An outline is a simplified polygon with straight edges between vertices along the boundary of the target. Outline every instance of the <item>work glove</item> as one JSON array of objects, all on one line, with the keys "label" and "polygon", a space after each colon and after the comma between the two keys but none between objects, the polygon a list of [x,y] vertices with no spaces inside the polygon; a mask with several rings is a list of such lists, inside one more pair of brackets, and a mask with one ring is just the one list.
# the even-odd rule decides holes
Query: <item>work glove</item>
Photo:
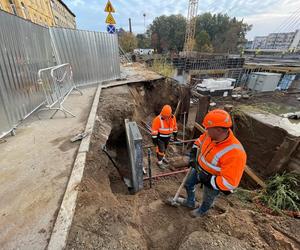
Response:
[{"label": "work glove", "polygon": [[200,182],[205,185],[209,187],[211,187],[211,181],[212,175],[202,170],[198,175]]},{"label": "work glove", "polygon": [[189,167],[196,169],[197,165],[197,163],[193,160],[194,161],[189,161]]},{"label": "work glove", "polygon": [[197,165],[197,161],[196,157],[197,153],[197,148],[192,148],[190,152],[189,167],[191,167],[195,169],[196,169]]},{"label": "work glove", "polygon": [[152,141],[155,146],[157,146],[158,142],[158,138],[157,137],[155,138],[152,137]]},{"label": "work glove", "polygon": [[173,133],[175,143],[176,142],[178,141],[177,135],[178,135],[177,131],[176,133]]}]

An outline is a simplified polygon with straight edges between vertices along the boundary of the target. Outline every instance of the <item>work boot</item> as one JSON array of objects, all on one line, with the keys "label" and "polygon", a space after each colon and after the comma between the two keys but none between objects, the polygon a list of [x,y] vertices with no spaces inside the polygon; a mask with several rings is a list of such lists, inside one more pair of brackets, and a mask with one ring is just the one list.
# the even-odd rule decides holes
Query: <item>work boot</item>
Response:
[{"label": "work boot", "polygon": [[167,166],[169,163],[169,161],[164,157],[162,161],[163,161],[163,164],[164,162]]},{"label": "work boot", "polygon": [[157,165],[160,169],[165,170],[166,168],[165,164],[164,166],[162,159],[161,161],[159,161],[158,160]]},{"label": "work boot", "polygon": [[192,203],[189,203],[187,200],[187,199],[179,197],[177,200],[178,203],[183,206],[191,209],[195,209],[196,207],[196,202]]},{"label": "work boot", "polygon": [[202,213],[198,210],[200,209],[198,208],[196,209],[195,209],[190,212],[190,216],[193,218],[197,218],[205,216],[206,213]]}]

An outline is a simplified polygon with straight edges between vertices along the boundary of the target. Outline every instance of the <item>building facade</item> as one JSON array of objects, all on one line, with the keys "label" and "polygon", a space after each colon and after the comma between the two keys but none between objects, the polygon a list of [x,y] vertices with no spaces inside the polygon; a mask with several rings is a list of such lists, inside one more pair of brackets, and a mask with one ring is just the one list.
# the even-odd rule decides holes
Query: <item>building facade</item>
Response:
[{"label": "building facade", "polygon": [[300,49],[300,30],[296,30],[295,32],[279,33],[272,33],[267,36],[261,36],[255,37],[253,42],[252,49],[265,49],[269,50],[290,51],[296,51]]},{"label": "building facade", "polygon": [[0,0],[0,8],[5,11],[9,12],[13,14],[29,20],[35,23],[45,26],[53,26],[54,22],[49,0]]},{"label": "building facade", "polygon": [[252,49],[259,49],[264,48],[266,43],[267,37],[265,36],[258,36],[256,37],[255,37],[252,45]]},{"label": "building facade", "polygon": [[53,15],[55,26],[60,27],[62,27],[76,29],[76,19],[75,21],[76,16],[74,14],[67,6],[63,1],[59,0],[50,0],[51,7]]},{"label": "building facade", "polygon": [[268,35],[266,40],[265,49],[270,49],[285,50],[289,49],[290,46],[294,38],[295,34],[295,32],[291,32],[287,33],[272,33]]},{"label": "building facade", "polygon": [[0,0],[0,9],[36,23],[48,27],[55,26],[71,28],[76,28],[75,16],[67,6],[60,0]]}]

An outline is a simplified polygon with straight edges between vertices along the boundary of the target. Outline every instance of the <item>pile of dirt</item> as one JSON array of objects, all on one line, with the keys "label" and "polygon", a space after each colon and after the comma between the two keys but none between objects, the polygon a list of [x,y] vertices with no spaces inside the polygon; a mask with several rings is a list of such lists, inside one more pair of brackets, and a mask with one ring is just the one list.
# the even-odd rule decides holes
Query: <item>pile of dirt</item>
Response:
[{"label": "pile of dirt", "polygon": [[[155,107],[144,103],[143,112],[140,104],[150,96],[147,92],[156,88],[142,87],[145,92],[144,97],[137,100],[133,96],[128,85],[103,91],[99,105],[97,119],[82,183],[79,188],[79,193],[76,210],[67,245],[67,249],[217,249],[295,249],[300,247],[296,232],[300,225],[300,222],[290,218],[276,217],[257,212],[254,204],[241,202],[236,194],[230,197],[220,196],[215,205],[206,217],[193,219],[189,216],[189,209],[181,207],[176,208],[166,205],[164,201],[175,194],[184,175],[180,175],[156,180],[153,187],[149,189],[149,183],[145,182],[145,189],[135,195],[130,195],[114,167],[101,150],[101,145],[108,143],[110,151],[114,156],[123,172],[128,168],[128,161],[126,161],[126,149],[123,136],[124,130],[124,118],[132,118],[138,122],[150,115],[155,113]],[[160,98],[158,93],[151,92],[151,96],[159,103]],[[201,201],[201,189],[197,188],[197,200]],[[145,144],[151,141],[144,131]],[[160,172],[156,167],[155,171]]]}]

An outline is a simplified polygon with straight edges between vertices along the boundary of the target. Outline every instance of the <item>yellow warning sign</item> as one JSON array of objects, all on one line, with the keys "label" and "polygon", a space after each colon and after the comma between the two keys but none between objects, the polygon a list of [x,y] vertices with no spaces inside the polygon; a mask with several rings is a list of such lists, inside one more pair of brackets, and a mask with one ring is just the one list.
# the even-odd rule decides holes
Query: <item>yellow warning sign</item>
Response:
[{"label": "yellow warning sign", "polygon": [[116,22],[114,18],[110,12],[107,17],[105,22],[108,24],[116,24]]},{"label": "yellow warning sign", "polygon": [[107,0],[109,1],[107,3],[104,11],[107,12],[111,13],[115,13],[115,10],[112,5],[110,1],[111,0]]}]

